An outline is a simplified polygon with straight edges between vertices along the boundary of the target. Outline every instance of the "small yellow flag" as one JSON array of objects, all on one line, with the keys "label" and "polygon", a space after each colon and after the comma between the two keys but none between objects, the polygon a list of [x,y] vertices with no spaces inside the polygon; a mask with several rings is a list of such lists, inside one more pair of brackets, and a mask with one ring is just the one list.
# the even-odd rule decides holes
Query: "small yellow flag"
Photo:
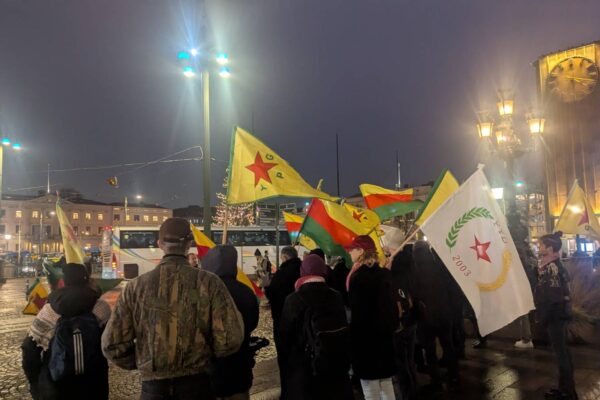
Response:
[{"label": "small yellow flag", "polygon": [[373,210],[359,208],[346,203],[344,203],[344,207],[351,213],[353,218],[358,221],[360,225],[364,226],[366,230],[370,231],[369,235],[375,244],[379,258],[380,265],[384,265],[385,261],[385,253],[381,245],[379,226],[381,222],[377,214]]},{"label": "small yellow flag", "polygon": [[70,223],[66,215],[60,206],[59,201],[56,202],[56,212],[60,227],[66,261],[68,263],[84,264],[85,255],[83,250],[77,239]]},{"label": "small yellow flag", "polygon": [[423,206],[415,223],[415,225],[421,226],[460,186],[458,182],[449,170],[444,170],[436,182]]},{"label": "small yellow flag", "polygon": [[556,224],[555,231],[561,231],[570,234],[578,234],[600,239],[600,224],[588,199],[585,193],[576,180],[573,185],[566,203]]},{"label": "small yellow flag", "polygon": [[318,198],[333,201],[337,199],[309,185],[293,167],[271,149],[248,132],[237,126],[232,139],[232,148],[230,164],[227,200],[227,204],[239,204],[253,202],[267,198],[281,196],[307,198]]},{"label": "small yellow flag", "polygon": [[298,241],[301,245],[309,250],[312,250],[318,247],[316,243],[312,239],[305,235],[299,235],[300,229],[304,221],[304,217],[292,214],[284,211],[283,214],[287,229],[289,235],[293,242],[295,242],[294,238],[299,237]]}]

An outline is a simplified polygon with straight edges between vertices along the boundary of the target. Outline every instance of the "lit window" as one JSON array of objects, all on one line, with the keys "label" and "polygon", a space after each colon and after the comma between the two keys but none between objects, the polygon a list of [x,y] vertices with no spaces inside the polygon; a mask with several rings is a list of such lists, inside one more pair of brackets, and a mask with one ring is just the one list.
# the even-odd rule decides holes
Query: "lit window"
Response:
[{"label": "lit window", "polygon": [[131,218],[129,217],[131,217],[128,213],[126,216],[126,221],[130,221]]},{"label": "lit window", "polygon": [[163,216],[163,222],[167,220],[169,218],[167,216]]},{"label": "lit window", "polygon": [[139,222],[140,220],[140,216],[138,215],[134,215],[134,222]]},{"label": "lit window", "polygon": [[72,219],[74,220],[78,220],[79,218],[79,214],[76,212],[75,211],[72,215]]},{"label": "lit window", "polygon": [[35,211],[32,211],[32,218],[39,218],[39,212],[37,210],[33,210]]},{"label": "lit window", "polygon": [[143,218],[144,222],[149,222],[150,220],[150,219],[148,215],[144,215]]},{"label": "lit window", "polygon": [[21,218],[22,216],[22,211],[20,210],[16,210],[15,216],[17,217],[15,218]]},{"label": "lit window", "polygon": [[85,219],[87,220],[91,220],[91,213],[85,213]]},{"label": "lit window", "polygon": [[90,249],[91,247],[91,243],[86,243],[85,247],[86,249]]},{"label": "lit window", "polygon": [[101,213],[100,212],[97,216],[98,221],[103,221],[103,214]]},{"label": "lit window", "polygon": [[153,223],[154,222],[158,222],[158,216],[154,215],[152,218]]},{"label": "lit window", "polygon": [[86,225],[85,231],[85,235],[88,235],[88,237],[91,233],[91,227],[87,226]]}]

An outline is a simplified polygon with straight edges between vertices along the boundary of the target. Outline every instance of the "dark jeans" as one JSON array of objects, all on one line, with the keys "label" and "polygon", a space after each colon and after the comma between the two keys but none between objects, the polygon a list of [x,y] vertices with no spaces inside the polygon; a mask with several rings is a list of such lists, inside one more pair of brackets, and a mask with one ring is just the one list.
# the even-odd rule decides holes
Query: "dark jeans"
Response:
[{"label": "dark jeans", "polygon": [[548,337],[551,345],[556,355],[558,363],[559,381],[559,390],[569,395],[574,399],[576,399],[573,365],[567,341],[567,329],[568,321],[557,319],[548,321],[546,326],[548,331]]},{"label": "dark jeans", "polygon": [[417,374],[415,362],[416,328],[416,324],[406,328],[395,334],[396,359],[398,367],[397,379],[402,396],[401,397],[402,400],[415,400],[417,393]]},{"label": "dark jeans", "polygon": [[436,344],[435,339],[439,338],[448,370],[448,377],[453,380],[458,378],[458,361],[454,347],[452,331],[452,323],[449,321],[440,321],[435,325],[431,325],[424,322],[419,322],[417,332],[419,342],[424,348],[426,355],[426,359],[430,377],[433,383],[441,383],[441,378],[438,360],[436,352]]},{"label": "dark jeans", "polygon": [[212,388],[209,375],[204,374],[193,375],[167,379],[143,381],[140,400],[215,400],[216,398]]}]

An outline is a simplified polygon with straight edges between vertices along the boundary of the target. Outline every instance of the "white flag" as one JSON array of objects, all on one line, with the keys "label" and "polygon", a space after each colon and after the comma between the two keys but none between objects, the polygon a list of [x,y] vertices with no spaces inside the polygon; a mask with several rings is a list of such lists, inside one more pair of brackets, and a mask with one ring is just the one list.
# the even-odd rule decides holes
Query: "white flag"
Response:
[{"label": "white flag", "polygon": [[489,184],[482,170],[478,169],[421,227],[431,244],[463,291],[473,308],[478,321],[480,333],[484,336],[505,326],[534,308],[530,285],[509,232],[505,218],[491,192]]}]

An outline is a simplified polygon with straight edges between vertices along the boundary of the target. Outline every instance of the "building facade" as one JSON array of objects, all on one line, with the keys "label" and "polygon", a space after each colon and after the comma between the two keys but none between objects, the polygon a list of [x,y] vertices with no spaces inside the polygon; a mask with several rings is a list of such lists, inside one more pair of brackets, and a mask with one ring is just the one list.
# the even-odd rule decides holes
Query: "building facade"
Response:
[{"label": "building facade", "polygon": [[[26,196],[4,195],[1,202],[0,223],[0,252],[12,252],[25,251],[35,254],[57,252],[62,252],[63,248],[60,229],[55,209],[57,196],[52,194],[40,196]],[[158,226],[166,219],[172,216],[172,210],[152,205],[139,204],[126,208],[121,204],[108,204],[83,198],[68,199],[61,199],[61,206],[68,218],[82,246],[87,250],[94,250],[100,247],[103,231],[109,226]]]}]

